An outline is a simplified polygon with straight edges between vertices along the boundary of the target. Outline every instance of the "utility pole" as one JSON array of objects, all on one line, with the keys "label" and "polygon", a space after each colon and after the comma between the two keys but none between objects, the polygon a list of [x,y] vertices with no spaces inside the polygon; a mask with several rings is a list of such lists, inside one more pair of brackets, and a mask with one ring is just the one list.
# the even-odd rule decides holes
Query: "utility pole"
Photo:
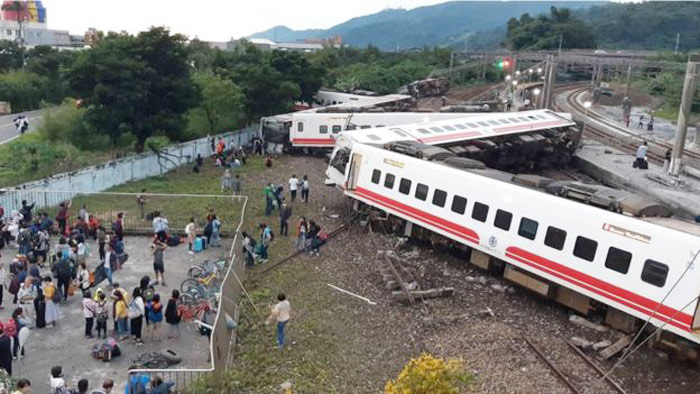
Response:
[{"label": "utility pole", "polygon": [[695,92],[698,67],[700,63],[700,55],[690,55],[687,66],[681,102],[678,116],[677,125],[676,138],[674,144],[670,166],[670,174],[673,176],[678,176],[681,169],[688,124],[693,97]]},{"label": "utility pole", "polygon": [[630,85],[630,81],[632,70],[632,66],[630,65],[629,64],[628,68],[625,88],[624,97],[628,97],[628,93]]},{"label": "utility pole", "polygon": [[680,37],[680,33],[677,33],[676,40],[675,48],[675,52],[673,52],[677,55],[678,54],[679,44]]},{"label": "utility pole", "polygon": [[563,34],[560,34],[560,37],[558,49],[558,56],[561,56],[562,44],[563,38]]},{"label": "utility pole", "polygon": [[452,77],[453,66],[454,60],[454,50],[452,50],[451,53],[449,67],[449,74],[448,79]]},{"label": "utility pole", "polygon": [[542,100],[542,108],[548,109],[552,109],[553,95],[553,90],[556,80],[557,63],[554,60],[553,56],[550,56],[547,61],[545,72],[545,79],[544,90]]}]

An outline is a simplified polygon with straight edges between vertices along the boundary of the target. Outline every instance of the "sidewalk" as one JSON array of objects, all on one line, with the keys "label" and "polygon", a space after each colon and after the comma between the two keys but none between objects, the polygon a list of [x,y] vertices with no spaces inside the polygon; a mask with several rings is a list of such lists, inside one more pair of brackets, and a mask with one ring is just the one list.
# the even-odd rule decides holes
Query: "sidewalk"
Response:
[{"label": "sidewalk", "polygon": [[591,140],[584,140],[581,148],[577,154],[579,161],[579,167],[596,178],[604,180],[604,183],[617,187],[626,189],[645,196],[653,198],[667,204],[675,210],[675,216],[692,220],[695,215],[700,215],[700,180],[684,175],[677,178],[664,174],[662,166],[650,163],[648,170],[633,169],[632,164],[635,159],[634,155],[624,153],[618,150]]}]

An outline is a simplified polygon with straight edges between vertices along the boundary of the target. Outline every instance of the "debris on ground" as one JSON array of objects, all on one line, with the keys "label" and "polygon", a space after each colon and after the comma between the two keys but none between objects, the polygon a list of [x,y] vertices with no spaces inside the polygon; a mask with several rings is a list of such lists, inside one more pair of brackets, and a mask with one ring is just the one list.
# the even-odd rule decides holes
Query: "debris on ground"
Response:
[{"label": "debris on ground", "polygon": [[592,322],[580,316],[576,315],[571,315],[569,319],[570,322],[578,326],[585,327],[598,332],[604,333],[609,331],[608,327]]}]

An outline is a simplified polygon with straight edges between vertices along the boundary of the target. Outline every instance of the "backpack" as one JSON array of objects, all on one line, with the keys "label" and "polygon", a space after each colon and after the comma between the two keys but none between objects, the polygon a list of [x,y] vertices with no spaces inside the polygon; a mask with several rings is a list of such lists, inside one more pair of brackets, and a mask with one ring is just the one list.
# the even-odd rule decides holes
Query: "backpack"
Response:
[{"label": "backpack", "polygon": [[153,286],[149,286],[143,293],[143,298],[145,302],[149,302],[153,300],[153,296],[155,295],[155,290]]},{"label": "backpack", "polygon": [[11,278],[10,283],[8,288],[8,292],[16,296],[20,288],[20,285],[16,274],[11,274]]},{"label": "backpack", "polygon": [[274,240],[275,236],[273,231],[272,228],[268,227],[267,230],[269,234],[270,238],[270,242],[271,244]]}]

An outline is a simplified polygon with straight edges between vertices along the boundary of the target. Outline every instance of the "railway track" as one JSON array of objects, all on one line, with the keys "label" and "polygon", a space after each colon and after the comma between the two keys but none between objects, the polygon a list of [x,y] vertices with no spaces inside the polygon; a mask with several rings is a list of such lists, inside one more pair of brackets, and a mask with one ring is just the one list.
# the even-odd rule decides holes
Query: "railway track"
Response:
[{"label": "railway track", "polygon": [[[619,125],[615,122],[589,109],[583,136],[593,139],[625,152],[634,154],[641,143],[646,141],[648,145],[647,158],[652,162],[663,165],[666,151],[673,148],[672,144],[666,141],[657,139],[650,136],[637,133]],[[566,94],[565,107],[555,102],[555,108],[560,111],[570,111],[575,119],[582,121],[586,116],[586,110],[578,99],[589,90],[587,85],[573,84],[566,86],[562,86],[555,89],[555,95]],[[684,152],[684,164],[700,169],[700,153],[686,148]]]}]

